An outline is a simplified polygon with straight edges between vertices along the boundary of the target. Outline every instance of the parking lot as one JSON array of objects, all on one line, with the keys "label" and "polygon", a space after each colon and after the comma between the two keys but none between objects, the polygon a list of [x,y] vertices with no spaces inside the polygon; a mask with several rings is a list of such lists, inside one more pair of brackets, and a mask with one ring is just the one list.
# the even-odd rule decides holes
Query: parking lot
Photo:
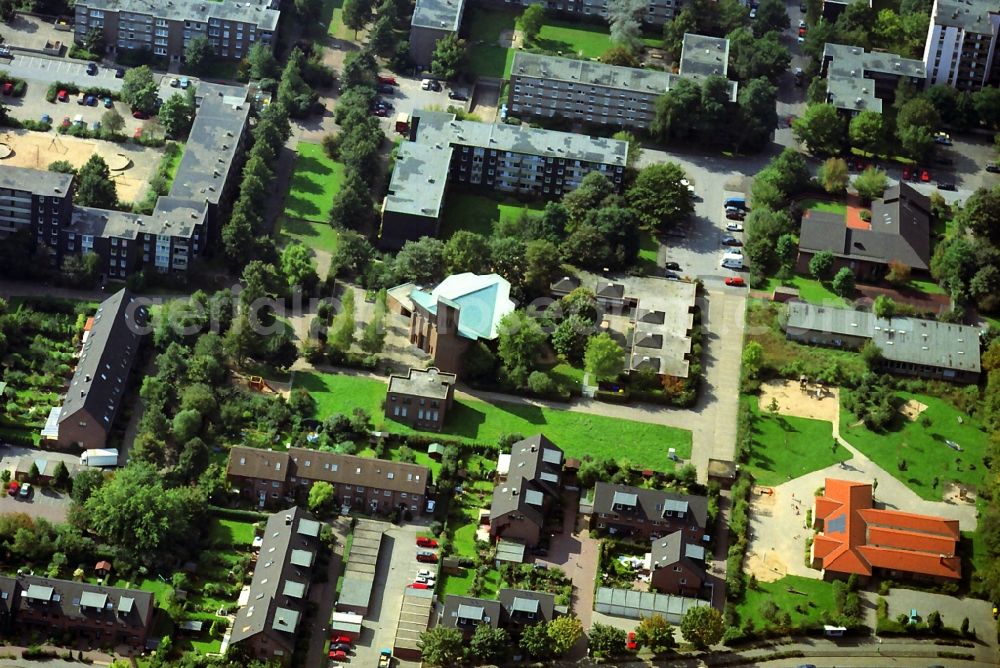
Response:
[{"label": "parking lot", "polygon": [[100,86],[117,92],[121,88],[122,80],[115,77],[116,69],[99,64],[96,75],[87,74],[87,62],[36,55],[28,55],[15,52],[3,68],[15,77],[42,83],[46,86],[54,81],[74,82],[81,86]]},{"label": "parking lot", "polygon": [[[452,100],[448,97],[449,88],[443,85],[441,91],[425,90],[421,89],[421,80],[396,76],[397,85],[393,87],[393,95],[380,94],[380,98],[392,104],[393,108],[382,121],[383,128],[387,135],[391,137],[395,134],[395,117],[400,113],[412,114],[415,110],[434,108],[444,111],[449,106],[457,106],[468,109],[468,102]],[[465,93],[468,98],[471,89],[459,85],[456,90]]]},{"label": "parking lot", "polygon": [[[33,517],[39,517],[54,522],[66,522],[70,501],[69,495],[48,489],[34,486],[34,491],[28,500],[7,496],[0,497],[0,513],[25,513]],[[43,452],[36,449],[19,446],[1,446],[0,451],[0,470],[10,470],[12,475],[20,458],[26,456],[44,455],[46,459],[63,461],[67,464],[77,464],[79,460],[78,456],[65,453]]]}]

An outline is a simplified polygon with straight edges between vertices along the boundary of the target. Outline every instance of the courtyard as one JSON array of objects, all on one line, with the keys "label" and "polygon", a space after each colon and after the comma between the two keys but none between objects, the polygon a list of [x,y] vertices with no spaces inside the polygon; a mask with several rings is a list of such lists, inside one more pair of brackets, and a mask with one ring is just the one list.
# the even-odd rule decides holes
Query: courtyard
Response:
[{"label": "courtyard", "polygon": [[326,155],[321,145],[308,142],[300,142],[296,148],[297,156],[289,190],[285,204],[285,216],[291,219],[328,224],[330,210],[333,199],[343,184],[345,176],[345,168],[343,164],[333,160]]}]

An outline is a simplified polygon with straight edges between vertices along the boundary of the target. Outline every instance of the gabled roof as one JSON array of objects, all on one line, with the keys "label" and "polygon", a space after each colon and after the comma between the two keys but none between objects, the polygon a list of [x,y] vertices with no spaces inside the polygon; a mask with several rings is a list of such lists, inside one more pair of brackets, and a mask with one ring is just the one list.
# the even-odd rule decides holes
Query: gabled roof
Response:
[{"label": "gabled roof", "polygon": [[109,631],[116,626],[132,633],[151,624],[155,605],[154,594],[142,590],[108,587],[79,582],[22,575],[15,578],[0,577],[0,608],[5,606],[16,614],[18,608],[43,606],[47,614],[54,618],[60,616],[68,619],[87,620],[94,624],[106,624]]},{"label": "gabled roof", "polygon": [[472,340],[484,339],[491,340],[497,338],[499,321],[515,309],[516,304],[510,298],[510,283],[498,274],[479,275],[468,272],[450,275],[430,292],[414,289],[410,294],[410,299],[432,314],[436,314],[439,300],[459,309],[459,335]]},{"label": "gabled roof", "polygon": [[821,560],[823,569],[834,572],[870,575],[877,568],[955,579],[961,578],[960,559],[956,552],[960,534],[958,521],[892,510],[874,509],[871,484],[827,478],[824,497],[818,497],[814,508],[816,522],[823,521],[823,533],[816,536],[813,546],[813,556]]},{"label": "gabled roof", "polygon": [[555,599],[551,593],[520,589],[500,588],[497,595],[499,600],[508,619],[512,619],[523,622],[532,623],[543,620],[549,621],[554,617]]},{"label": "gabled roof", "polygon": [[701,528],[706,527],[707,517],[707,498],[703,496],[685,495],[645,488],[597,482],[595,486],[593,512],[607,514],[615,513],[628,517],[635,517],[650,521],[663,521],[665,512],[672,512],[676,517],[678,512],[682,512]]},{"label": "gabled roof", "polygon": [[440,618],[440,624],[452,628],[464,626],[458,622],[466,619],[466,625],[477,625],[484,622],[495,628],[499,627],[501,619],[501,605],[499,601],[465,596],[449,595],[445,599]]},{"label": "gabled roof", "polygon": [[512,444],[506,480],[495,487],[491,507],[491,522],[513,511],[524,515],[540,527],[544,524],[543,507],[546,496],[555,496],[560,493],[562,471],[564,458],[562,450],[543,435],[538,434]]},{"label": "gabled roof", "polygon": [[700,545],[690,544],[684,541],[683,531],[676,531],[666,536],[652,541],[650,556],[650,568],[655,569],[669,567],[681,563],[697,573],[704,575],[704,547]]}]

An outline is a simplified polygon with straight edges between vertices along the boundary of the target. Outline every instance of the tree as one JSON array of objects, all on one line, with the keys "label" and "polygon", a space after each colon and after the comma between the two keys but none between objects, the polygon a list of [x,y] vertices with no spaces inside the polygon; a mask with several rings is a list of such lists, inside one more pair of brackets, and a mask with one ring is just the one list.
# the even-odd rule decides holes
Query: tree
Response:
[{"label": "tree", "polygon": [[626,47],[615,45],[607,49],[599,58],[602,63],[624,67],[639,67],[641,63],[640,59],[633,51]]},{"label": "tree", "polygon": [[479,624],[469,642],[469,653],[482,664],[493,664],[500,663],[507,654],[510,641],[509,635],[504,628],[494,628],[487,624]]},{"label": "tree", "polygon": [[780,270],[787,273],[790,272],[795,261],[798,248],[798,239],[792,234],[783,234],[778,237],[775,247],[775,256]]},{"label": "tree", "polygon": [[741,357],[743,369],[750,378],[756,377],[763,363],[763,348],[760,343],[753,341],[749,341],[745,346]]},{"label": "tree", "polygon": [[53,475],[53,482],[56,487],[60,489],[68,489],[71,482],[70,474],[64,462],[60,460],[57,463]]},{"label": "tree", "polygon": [[776,103],[777,97],[777,87],[765,78],[755,78],[739,88],[738,101],[742,131],[737,138],[736,144],[737,150],[747,149],[758,150],[766,145],[778,123]]},{"label": "tree", "polygon": [[523,311],[513,311],[505,316],[498,325],[499,335],[498,354],[507,378],[518,387],[524,386],[530,373],[534,368],[536,358],[547,337],[538,322]]},{"label": "tree", "polygon": [[369,354],[376,354],[381,352],[384,346],[386,331],[384,323],[386,312],[386,292],[383,290],[377,295],[372,317],[365,325],[362,332],[360,343],[362,350]]},{"label": "tree", "polygon": [[667,93],[657,98],[655,114],[651,127],[651,133],[662,142],[678,139],[686,139],[692,137],[697,127],[697,121],[701,108],[701,90],[696,82],[686,78],[681,78],[676,83]]},{"label": "tree", "polygon": [[862,111],[851,119],[849,127],[849,136],[851,145],[867,153],[876,154],[880,153],[884,143],[884,132],[883,117],[881,113],[870,109]]},{"label": "tree", "polygon": [[867,202],[871,201],[882,196],[888,184],[888,179],[885,172],[875,167],[868,167],[854,179],[853,186],[861,198]]},{"label": "tree", "polygon": [[489,266],[490,257],[488,241],[484,236],[467,230],[458,230],[448,239],[442,252],[447,274],[455,274],[467,272],[478,273],[485,273]]},{"label": "tree", "polygon": [[319,283],[319,277],[313,264],[310,250],[304,244],[297,242],[287,244],[281,255],[281,269],[287,281],[288,286],[293,289],[298,288],[304,293],[311,293]]},{"label": "tree", "polygon": [[547,293],[550,285],[562,275],[559,250],[554,243],[546,239],[538,239],[528,242],[525,246],[523,272],[525,289],[535,294]]},{"label": "tree", "polygon": [[974,108],[981,122],[988,128],[994,130],[1000,129],[1000,89],[993,86],[986,86],[972,95],[972,100]]},{"label": "tree", "polygon": [[102,264],[100,256],[92,252],[88,252],[78,255],[70,255],[64,259],[61,270],[67,282],[72,285],[87,286],[94,286],[100,276]]},{"label": "tree", "polygon": [[759,38],[770,32],[780,32],[790,27],[790,20],[786,10],[785,4],[780,0],[762,0],[757,7],[756,18],[753,24],[753,32],[755,37]]},{"label": "tree", "polygon": [[625,353],[621,346],[606,331],[590,338],[587,343],[584,358],[585,370],[592,375],[595,380],[611,380],[617,377],[623,370],[625,359]]},{"label": "tree", "polygon": [[992,188],[978,188],[966,201],[964,206],[956,216],[957,221],[961,227],[967,228],[978,238],[987,239],[995,246],[1000,247],[1000,185]]},{"label": "tree", "polygon": [[308,507],[311,512],[322,515],[329,511],[333,506],[335,495],[334,487],[330,483],[323,481],[316,481],[309,490],[308,499]]},{"label": "tree", "polygon": [[214,50],[207,37],[203,35],[197,35],[189,40],[184,50],[184,59],[187,66],[194,74],[202,74],[215,57]]},{"label": "tree", "polygon": [[758,39],[748,30],[741,28],[728,35],[730,42],[730,71],[740,81],[747,81],[763,77],[776,84],[784,72],[788,70],[791,59],[790,51],[781,42],[777,33],[767,33]]},{"label": "tree", "polygon": [[731,81],[719,75],[709,75],[702,81],[700,111],[696,126],[699,130],[699,136],[702,141],[710,144],[723,145],[730,145],[736,134],[733,123],[739,119],[735,118],[737,110],[730,102]]},{"label": "tree", "polygon": [[911,275],[911,267],[901,262],[891,259],[888,263],[889,270],[885,277],[887,282],[900,287],[905,286],[909,283]]},{"label": "tree", "polygon": [[369,42],[372,49],[381,56],[386,57],[392,54],[396,47],[397,39],[394,26],[394,18],[389,14],[379,16],[375,22],[369,34]]},{"label": "tree", "polygon": [[933,146],[933,133],[940,124],[941,120],[937,111],[929,101],[921,97],[909,100],[900,106],[896,120],[896,133],[904,152],[912,158],[920,160],[926,158]]},{"label": "tree", "polygon": [[448,81],[453,80],[456,76],[464,61],[466,48],[464,40],[459,39],[456,33],[450,33],[437,41],[432,55],[431,70],[432,76]]},{"label": "tree", "polygon": [[396,281],[407,282],[411,281],[420,284],[431,284],[437,282],[443,276],[444,260],[444,243],[438,239],[431,237],[424,237],[416,241],[407,241],[396,256],[394,271]]},{"label": "tree", "polygon": [[278,65],[270,46],[258,41],[250,49],[247,55],[247,60],[249,67],[249,72],[250,78],[254,80],[269,79],[275,78],[278,73]]},{"label": "tree", "polygon": [[638,162],[642,154],[641,144],[638,139],[632,132],[622,130],[617,132],[612,135],[612,139],[626,142],[628,145],[626,161],[626,166],[630,168],[634,168]]},{"label": "tree", "polygon": [[833,267],[834,259],[832,252],[824,250],[815,253],[809,262],[809,269],[810,273],[816,280],[823,281],[828,278]]},{"label": "tree", "polygon": [[367,24],[370,18],[371,12],[370,0],[345,0],[342,9],[342,19],[345,26],[354,31],[355,38],[357,38],[357,32]]},{"label": "tree", "polygon": [[883,294],[876,297],[873,304],[873,311],[878,318],[892,318],[896,312],[896,303],[889,297]]},{"label": "tree", "polygon": [[528,43],[534,42],[538,35],[544,22],[545,13],[543,5],[537,4],[533,4],[526,8],[520,18],[520,27],[525,40]]},{"label": "tree", "polygon": [[117,134],[121,132],[125,126],[125,120],[116,109],[112,108],[103,113],[101,119],[101,127],[112,134]]},{"label": "tree", "polygon": [[151,69],[146,65],[127,69],[123,78],[120,91],[121,99],[129,105],[131,109],[151,113],[155,105],[158,93],[158,88],[154,80]]},{"label": "tree", "polygon": [[462,632],[455,628],[450,628],[443,626],[438,626],[421,633],[419,643],[422,655],[422,660],[431,666],[445,667],[459,665],[462,661],[465,642]]},{"label": "tree", "polygon": [[350,170],[347,175],[343,185],[334,197],[330,213],[331,224],[342,229],[355,229],[362,230],[366,229],[374,214],[371,192],[368,186],[357,172]]},{"label": "tree", "polygon": [[101,155],[93,154],[78,172],[75,202],[79,205],[107,209],[114,209],[117,204],[117,197],[115,181],[111,179],[110,170]]},{"label": "tree", "polygon": [[716,609],[706,605],[689,609],[682,619],[680,627],[683,637],[699,649],[705,649],[721,640],[724,629],[722,614]]},{"label": "tree", "polygon": [[653,654],[662,654],[674,649],[676,645],[673,628],[662,615],[655,614],[649,617],[642,617],[640,622],[636,629],[636,642],[641,646],[648,647]]},{"label": "tree", "polygon": [[536,624],[524,627],[521,634],[520,641],[520,648],[532,657],[539,659],[543,659],[551,656],[551,645],[547,631],[548,624],[545,622],[540,622]]},{"label": "tree", "polygon": [[31,465],[27,474],[27,481],[31,483],[36,483],[39,477],[40,473],[38,466],[36,461],[32,461]]},{"label": "tree", "polygon": [[594,623],[590,629],[588,645],[592,655],[596,657],[609,657],[618,656],[624,653],[626,647],[627,637],[625,630],[612,626],[599,623]]},{"label": "tree", "polygon": [[607,4],[608,14],[608,21],[610,25],[610,37],[612,44],[634,53],[642,48],[640,16],[646,4],[640,0],[610,0]]},{"label": "tree", "polygon": [[600,207],[607,198],[614,194],[615,190],[613,184],[600,172],[594,171],[587,174],[576,188],[564,196],[562,203],[569,214],[570,232],[573,226],[582,222],[591,211]]},{"label": "tree", "polygon": [[577,617],[568,615],[555,618],[547,624],[547,633],[553,654],[557,656],[563,656],[570,650],[583,633],[583,625]]},{"label": "tree", "polygon": [[197,410],[180,410],[173,418],[171,428],[175,441],[179,443],[184,443],[197,436],[201,429],[203,420],[201,415]]},{"label": "tree", "polygon": [[12,22],[16,16],[16,11],[17,7],[14,0],[2,0],[0,3],[0,21],[7,23]]},{"label": "tree", "polygon": [[853,271],[847,267],[842,267],[834,277],[831,283],[831,288],[835,293],[844,298],[848,298],[853,295],[855,287],[855,276]]},{"label": "tree", "polygon": [[684,170],[676,163],[670,162],[651,165],[640,171],[633,185],[626,194],[626,202],[636,213],[644,227],[659,232],[667,232],[689,216],[694,211],[693,198],[686,185],[681,182],[685,177]]},{"label": "tree", "polygon": [[833,157],[826,160],[821,167],[819,177],[824,189],[831,194],[839,194],[844,192],[849,181],[849,174],[847,165],[845,159]]},{"label": "tree", "polygon": [[346,288],[341,300],[341,310],[335,317],[329,330],[328,343],[331,350],[342,354],[348,352],[354,341],[355,328],[356,324],[355,317],[355,300],[353,288]]},{"label": "tree", "polygon": [[76,175],[77,171],[73,164],[66,160],[56,160],[48,165],[47,170],[51,172]]},{"label": "tree", "polygon": [[557,353],[572,363],[580,362],[584,356],[588,339],[594,332],[594,327],[592,322],[574,313],[561,321],[556,327],[552,335],[552,344]]},{"label": "tree", "polygon": [[836,155],[842,151],[846,134],[846,126],[843,118],[835,107],[831,104],[814,104],[808,106],[804,114],[800,117],[795,119],[792,124],[793,134],[797,140],[806,144],[811,153],[819,155]]},{"label": "tree", "polygon": [[186,96],[175,92],[163,103],[158,114],[168,136],[175,138],[181,138],[186,137],[193,123],[194,117],[194,108],[188,101]]}]

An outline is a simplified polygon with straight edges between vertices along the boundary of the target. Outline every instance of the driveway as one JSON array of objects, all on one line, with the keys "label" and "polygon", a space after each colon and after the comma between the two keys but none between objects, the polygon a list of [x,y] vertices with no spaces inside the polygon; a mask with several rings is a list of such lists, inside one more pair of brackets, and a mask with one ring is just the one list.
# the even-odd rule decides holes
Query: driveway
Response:
[{"label": "driveway", "polygon": [[579,502],[577,493],[567,492],[564,496],[564,514],[563,533],[552,536],[546,557],[535,557],[534,562],[561,568],[572,581],[573,587],[572,611],[582,622],[585,628],[589,628],[593,611],[595,578],[598,566],[598,555],[599,539],[591,537],[578,514]]},{"label": "driveway", "polygon": [[9,496],[0,497],[0,514],[24,513],[34,518],[41,518],[53,523],[65,523],[67,519],[71,498],[67,495],[47,488],[34,487],[34,491],[28,500],[22,500]]}]

